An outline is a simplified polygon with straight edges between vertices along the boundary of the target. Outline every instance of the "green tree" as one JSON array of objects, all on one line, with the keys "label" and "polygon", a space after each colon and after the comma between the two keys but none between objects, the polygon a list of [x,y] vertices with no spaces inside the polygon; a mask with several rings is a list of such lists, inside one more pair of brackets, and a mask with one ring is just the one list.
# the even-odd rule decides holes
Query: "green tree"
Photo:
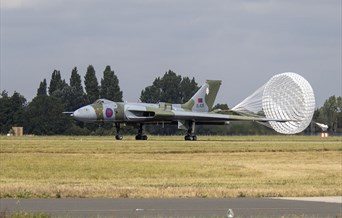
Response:
[{"label": "green tree", "polygon": [[331,96],[326,100],[324,104],[320,109],[318,120],[318,122],[323,123],[328,125],[330,130],[337,133],[337,129],[341,126],[337,125],[342,122],[338,119],[341,118],[341,111],[342,101],[341,96],[340,96],[336,98],[336,96]]},{"label": "green tree", "polygon": [[183,103],[188,101],[195,93],[198,89],[199,88],[197,83],[196,83],[194,78],[191,79],[191,80],[187,77],[183,77],[183,78],[180,84],[181,96],[180,103]]},{"label": "green tree", "polygon": [[313,115],[312,121],[315,121],[310,123],[310,124],[304,131],[305,134],[309,134],[312,135],[316,133],[317,131],[321,131],[321,129],[313,122],[317,122],[319,119],[321,110],[317,108],[316,108]]},{"label": "green tree", "polygon": [[40,85],[37,91],[37,95],[47,95],[47,83],[45,78],[44,80],[40,82]]},{"label": "green tree", "polygon": [[140,99],[142,102],[151,103],[156,103],[160,102],[161,96],[160,79],[160,77],[159,77],[154,80],[152,85],[147,87],[143,90],[142,89]]},{"label": "green tree", "polygon": [[83,88],[82,84],[81,77],[78,73],[77,67],[74,67],[72,70],[70,80],[70,86],[75,88],[78,92],[82,92],[83,94]]},{"label": "green tree", "polygon": [[24,112],[26,104],[26,100],[24,96],[23,96],[19,93],[15,91],[11,98],[11,110],[13,113],[13,122],[12,124],[16,126],[22,126],[24,123]]},{"label": "green tree", "polygon": [[64,110],[69,111],[73,111],[79,108],[85,104],[86,103],[85,98],[85,96],[81,82],[81,78],[77,71],[76,67],[72,69],[70,80],[70,85],[68,85],[63,79],[63,86],[53,92],[53,96],[59,98],[64,105]]},{"label": "green tree", "polygon": [[1,122],[0,129],[1,133],[4,134],[8,133],[11,127],[10,126],[12,122],[11,113],[12,113],[11,108],[11,100],[9,96],[8,97],[8,93],[5,89],[3,92],[2,90],[0,101],[0,124]]},{"label": "green tree", "polygon": [[190,99],[196,92],[199,88],[196,83],[194,78],[191,80],[187,77],[182,78],[181,76],[170,70],[166,72],[162,78],[159,77],[155,79],[152,85],[145,88],[141,93],[140,99],[142,102],[155,103],[161,102],[176,103],[183,103]]},{"label": "green tree", "polygon": [[184,103],[180,101],[183,99],[182,98],[181,93],[182,95],[182,91],[180,89],[180,84],[183,78],[172,71],[170,69],[167,73],[166,72],[160,82],[161,94],[161,101],[163,102],[176,103]]},{"label": "green tree", "polygon": [[121,90],[120,89],[119,85],[119,81],[117,77],[114,72],[115,71],[112,71],[110,66],[106,66],[106,67],[103,73],[103,79],[101,79],[101,83],[100,94],[101,98],[103,98],[114,101],[118,102],[122,102],[123,101],[122,99],[123,95]]},{"label": "green tree", "polygon": [[86,73],[84,79],[87,101],[87,103],[91,103],[98,99],[99,97],[99,87],[98,82],[95,71],[94,67],[91,65],[89,65]]},{"label": "green tree", "polygon": [[54,92],[53,96],[59,99],[60,101],[63,105],[64,111],[73,111],[74,107],[73,108],[73,103],[75,99],[76,94],[75,93],[74,89],[67,84],[67,85],[62,88],[64,89],[59,89],[55,91]]},{"label": "green tree", "polygon": [[67,85],[65,81],[66,80],[62,80],[61,77],[60,71],[56,70],[54,70],[52,74],[51,81],[50,79],[49,91],[49,95],[54,95],[54,92],[58,90],[61,90]]},{"label": "green tree", "polygon": [[341,133],[342,131],[342,97],[340,96],[336,98],[337,102],[337,131]]},{"label": "green tree", "polygon": [[19,93],[15,91],[13,95],[9,97],[7,92],[3,91],[1,94],[0,103],[0,122],[1,124],[0,129],[1,133],[5,134],[9,132],[10,129],[14,126],[23,126],[24,122],[24,118],[23,114],[25,109],[26,103],[26,99]]},{"label": "green tree", "polygon": [[63,134],[68,126],[70,126],[71,121],[69,117],[63,114],[64,107],[60,99],[53,96],[47,96],[41,95],[35,97],[32,101],[27,107],[25,114],[26,119],[25,122],[25,132],[31,134],[44,135]]},{"label": "green tree", "polygon": [[[68,110],[72,110],[72,111],[81,107],[82,106],[86,103],[86,97],[83,88],[82,84],[81,77],[78,73],[76,66],[75,68],[73,68],[70,79],[70,89],[69,87],[70,96],[70,100],[69,98],[70,105],[68,109]],[[64,90],[67,91],[69,91],[68,90]]]}]

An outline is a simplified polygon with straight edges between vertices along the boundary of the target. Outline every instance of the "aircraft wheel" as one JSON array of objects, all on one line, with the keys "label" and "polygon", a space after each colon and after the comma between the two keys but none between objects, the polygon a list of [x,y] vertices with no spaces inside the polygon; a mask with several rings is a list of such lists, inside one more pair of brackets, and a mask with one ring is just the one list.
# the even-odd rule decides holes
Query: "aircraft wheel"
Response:
[{"label": "aircraft wheel", "polygon": [[186,141],[197,141],[197,136],[195,135],[186,135],[185,138]]},{"label": "aircraft wheel", "polygon": [[146,140],[149,138],[145,135],[136,135],[135,139],[138,140]]},{"label": "aircraft wheel", "polygon": [[120,135],[116,135],[115,138],[117,140],[122,140],[123,138],[124,137]]}]

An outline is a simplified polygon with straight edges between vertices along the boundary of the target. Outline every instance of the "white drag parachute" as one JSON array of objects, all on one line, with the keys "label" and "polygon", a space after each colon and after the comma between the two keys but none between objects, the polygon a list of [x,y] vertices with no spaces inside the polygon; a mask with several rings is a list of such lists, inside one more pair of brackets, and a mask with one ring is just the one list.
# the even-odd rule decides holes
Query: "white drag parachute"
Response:
[{"label": "white drag parachute", "polygon": [[261,123],[267,126],[282,134],[293,134],[301,132],[309,125],[312,119],[315,107],[315,99],[313,89],[307,80],[296,73],[288,72],[286,73],[278,74],[272,77],[271,79],[243,101],[234,107],[231,110],[243,115],[266,117],[268,119],[275,119],[290,120],[286,122],[277,122],[271,121],[267,123]]}]

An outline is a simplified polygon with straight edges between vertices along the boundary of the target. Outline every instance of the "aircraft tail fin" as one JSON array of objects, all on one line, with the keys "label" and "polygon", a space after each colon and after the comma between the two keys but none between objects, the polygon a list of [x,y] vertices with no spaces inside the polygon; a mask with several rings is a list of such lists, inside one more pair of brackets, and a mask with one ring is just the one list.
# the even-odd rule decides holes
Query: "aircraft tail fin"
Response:
[{"label": "aircraft tail fin", "polygon": [[201,87],[189,101],[181,105],[182,108],[188,110],[198,112],[207,112],[211,111],[214,103],[221,84],[223,82],[220,80],[206,80],[204,84]]}]

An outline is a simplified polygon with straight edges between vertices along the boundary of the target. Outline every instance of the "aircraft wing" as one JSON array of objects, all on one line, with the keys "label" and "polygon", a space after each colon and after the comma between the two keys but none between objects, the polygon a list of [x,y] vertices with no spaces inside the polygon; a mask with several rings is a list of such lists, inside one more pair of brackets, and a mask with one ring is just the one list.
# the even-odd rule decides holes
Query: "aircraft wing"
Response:
[{"label": "aircraft wing", "polygon": [[205,113],[195,112],[179,111],[175,111],[175,119],[178,120],[185,120],[206,121],[214,121],[212,122],[219,121],[252,121],[265,122],[274,121],[279,122],[283,122],[294,121],[292,120],[274,119],[270,119],[263,117],[244,116],[236,115],[231,115],[212,113]]},{"label": "aircraft wing", "polygon": [[168,121],[191,120],[198,122],[204,123],[234,121],[252,121],[265,122],[272,121],[281,122],[294,121],[292,120],[270,119],[263,117],[259,117],[236,115],[231,115],[206,112],[197,112],[177,110],[166,110],[168,111],[157,109],[159,110],[148,110],[144,107],[133,107],[135,108],[130,108],[126,111],[125,115],[128,121],[139,122],[149,122]]}]

